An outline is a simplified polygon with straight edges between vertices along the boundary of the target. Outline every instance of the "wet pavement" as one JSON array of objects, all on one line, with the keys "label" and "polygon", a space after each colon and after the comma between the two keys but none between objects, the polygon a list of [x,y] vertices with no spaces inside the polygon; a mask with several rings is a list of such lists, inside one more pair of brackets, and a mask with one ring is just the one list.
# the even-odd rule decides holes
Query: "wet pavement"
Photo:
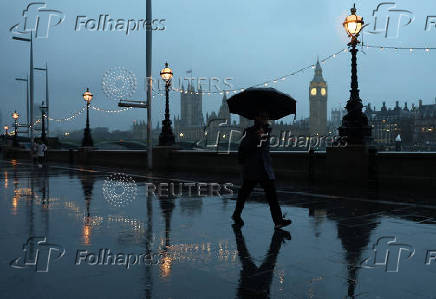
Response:
[{"label": "wet pavement", "polygon": [[0,161],[0,298],[436,298],[436,206],[392,203],[361,199],[357,200],[284,190],[279,192],[283,212],[294,221],[286,231],[274,231],[268,208],[261,192],[255,193],[247,203],[242,216],[246,224],[241,228],[233,227],[230,219],[235,203],[231,194],[194,196],[184,188],[181,195],[171,199],[145,192],[149,184],[172,183],[178,184],[184,180],[172,181],[163,177],[151,177],[130,173],[119,174],[115,171],[102,168],[82,169],[52,164],[45,168],[14,161]]}]

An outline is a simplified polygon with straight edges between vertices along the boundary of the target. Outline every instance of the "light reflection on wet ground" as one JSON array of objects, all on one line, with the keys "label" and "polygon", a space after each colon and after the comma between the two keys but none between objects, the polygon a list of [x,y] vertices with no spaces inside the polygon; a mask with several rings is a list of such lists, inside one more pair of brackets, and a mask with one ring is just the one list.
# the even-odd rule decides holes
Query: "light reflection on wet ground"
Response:
[{"label": "light reflection on wet ground", "polygon": [[[427,250],[436,250],[436,208],[386,204],[325,198],[289,192],[279,193],[283,209],[294,222],[289,229],[290,235],[283,232],[274,232],[268,209],[261,194],[256,194],[247,204],[243,214],[246,224],[242,229],[232,228],[230,218],[235,202],[229,197],[178,198],[168,199],[146,196],[145,187],[146,182],[169,182],[162,178],[153,179],[132,175],[138,190],[133,201],[124,207],[114,207],[103,196],[103,183],[112,173],[102,169],[72,169],[67,166],[54,165],[41,169],[30,164],[4,161],[0,163],[0,236],[1,298],[74,298],[83,297],[106,298],[269,298],[342,298],[346,297],[367,298],[435,298],[433,283],[436,272],[436,261],[426,265]],[[65,255],[56,261],[51,260],[48,273],[35,272],[35,267],[11,268],[9,262],[23,255],[23,245],[31,236],[45,236],[48,243],[65,248]],[[99,251],[108,249],[115,254],[148,254],[154,262],[126,267],[121,260],[120,265],[89,265],[85,262],[75,266],[78,249],[99,255]],[[361,267],[362,260],[373,256],[373,246],[380,237],[396,237],[396,242],[378,247],[379,257],[389,251],[390,259],[386,265],[365,264],[370,267]],[[386,272],[396,268],[392,262],[399,247],[415,250],[410,259],[406,250],[401,251],[398,272]]]}]

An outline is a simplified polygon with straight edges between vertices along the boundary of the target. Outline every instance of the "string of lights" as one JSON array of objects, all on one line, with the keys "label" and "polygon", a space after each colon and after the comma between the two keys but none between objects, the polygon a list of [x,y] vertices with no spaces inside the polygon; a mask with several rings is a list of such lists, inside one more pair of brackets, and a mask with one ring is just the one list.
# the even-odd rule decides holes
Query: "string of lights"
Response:
[{"label": "string of lights", "polygon": [[48,120],[53,121],[59,122],[68,121],[72,120],[76,118],[86,110],[86,107],[82,107],[78,112],[76,112],[69,116],[65,117],[62,119],[57,119],[46,116],[45,116]]},{"label": "string of lights", "polygon": [[100,112],[111,113],[119,113],[131,110],[133,108],[131,107],[124,108],[117,110],[108,110],[101,108],[100,108],[96,106],[90,106],[92,109]]},{"label": "string of lights", "polygon": [[[271,86],[287,79],[292,76],[294,76],[309,69],[313,69],[317,66],[315,64],[311,64],[292,72],[276,78],[244,88],[223,90],[221,91],[201,91],[203,92],[184,90],[184,89],[172,87],[173,91],[181,93],[187,94],[218,95],[222,95],[224,94],[228,95],[232,93],[235,94],[239,92],[243,92],[246,89],[254,87],[266,87]],[[346,48],[331,54],[320,60],[320,63],[324,63],[323,64],[341,54],[349,50]],[[164,93],[159,91],[153,90],[154,94],[161,96],[165,95]]]},{"label": "string of lights", "polygon": [[367,49],[371,48],[383,50],[387,49],[388,50],[396,50],[400,51],[401,50],[405,50],[410,52],[417,51],[422,51],[429,52],[432,50],[436,50],[436,47],[402,47],[390,46],[372,45],[364,43],[362,43],[362,47]]},{"label": "string of lights", "polygon": [[[86,107],[82,107],[78,112],[76,112],[69,116],[62,118],[58,119],[49,117],[46,114],[45,118],[51,121],[61,122],[74,120],[86,110]],[[130,110],[133,109],[129,107],[117,110],[108,110],[94,106],[90,106],[92,109],[98,111],[108,113],[118,113]],[[41,119],[39,119],[34,122],[35,123],[29,127],[31,127],[41,122]]]}]

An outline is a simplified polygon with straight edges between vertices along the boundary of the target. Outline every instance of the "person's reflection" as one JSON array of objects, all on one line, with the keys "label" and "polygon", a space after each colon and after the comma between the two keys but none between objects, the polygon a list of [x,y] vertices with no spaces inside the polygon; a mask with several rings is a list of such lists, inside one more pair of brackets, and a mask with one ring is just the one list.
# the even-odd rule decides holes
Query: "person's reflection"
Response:
[{"label": "person's reflection", "polygon": [[237,298],[269,298],[270,294],[270,290],[277,258],[282,244],[286,240],[290,240],[291,236],[288,231],[280,230],[275,230],[271,240],[268,252],[262,264],[258,268],[252,260],[251,256],[247,249],[243,235],[241,231],[241,227],[237,225],[232,225],[235,236],[238,254],[242,266],[237,294]]},{"label": "person's reflection", "polygon": [[[36,190],[38,190],[40,196],[41,212],[41,219],[44,225],[45,230],[45,236],[48,236],[49,228],[49,212],[50,204],[49,199],[50,195],[49,184],[49,175],[47,167],[41,168],[36,168],[32,167],[31,170],[32,174],[31,179],[31,192],[33,195],[37,195]],[[35,187],[36,184],[36,189]]]},{"label": "person's reflection", "polygon": [[79,175],[86,203],[86,214],[84,220],[82,231],[82,235],[84,244],[86,245],[90,244],[91,232],[91,223],[90,206],[92,198],[92,194],[95,181],[95,179],[93,175],[87,172],[82,172],[80,176]]}]

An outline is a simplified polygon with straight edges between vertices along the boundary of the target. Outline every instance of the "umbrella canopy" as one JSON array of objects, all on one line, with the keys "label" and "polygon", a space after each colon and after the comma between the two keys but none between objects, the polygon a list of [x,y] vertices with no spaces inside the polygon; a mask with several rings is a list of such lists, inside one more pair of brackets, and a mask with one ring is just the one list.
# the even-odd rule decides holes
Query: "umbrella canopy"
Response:
[{"label": "umbrella canopy", "polygon": [[270,120],[278,120],[288,115],[296,113],[296,101],[288,95],[278,91],[273,88],[250,88],[233,96],[226,101],[229,107],[230,113],[237,114],[252,120],[257,116],[262,115],[267,115]]}]

